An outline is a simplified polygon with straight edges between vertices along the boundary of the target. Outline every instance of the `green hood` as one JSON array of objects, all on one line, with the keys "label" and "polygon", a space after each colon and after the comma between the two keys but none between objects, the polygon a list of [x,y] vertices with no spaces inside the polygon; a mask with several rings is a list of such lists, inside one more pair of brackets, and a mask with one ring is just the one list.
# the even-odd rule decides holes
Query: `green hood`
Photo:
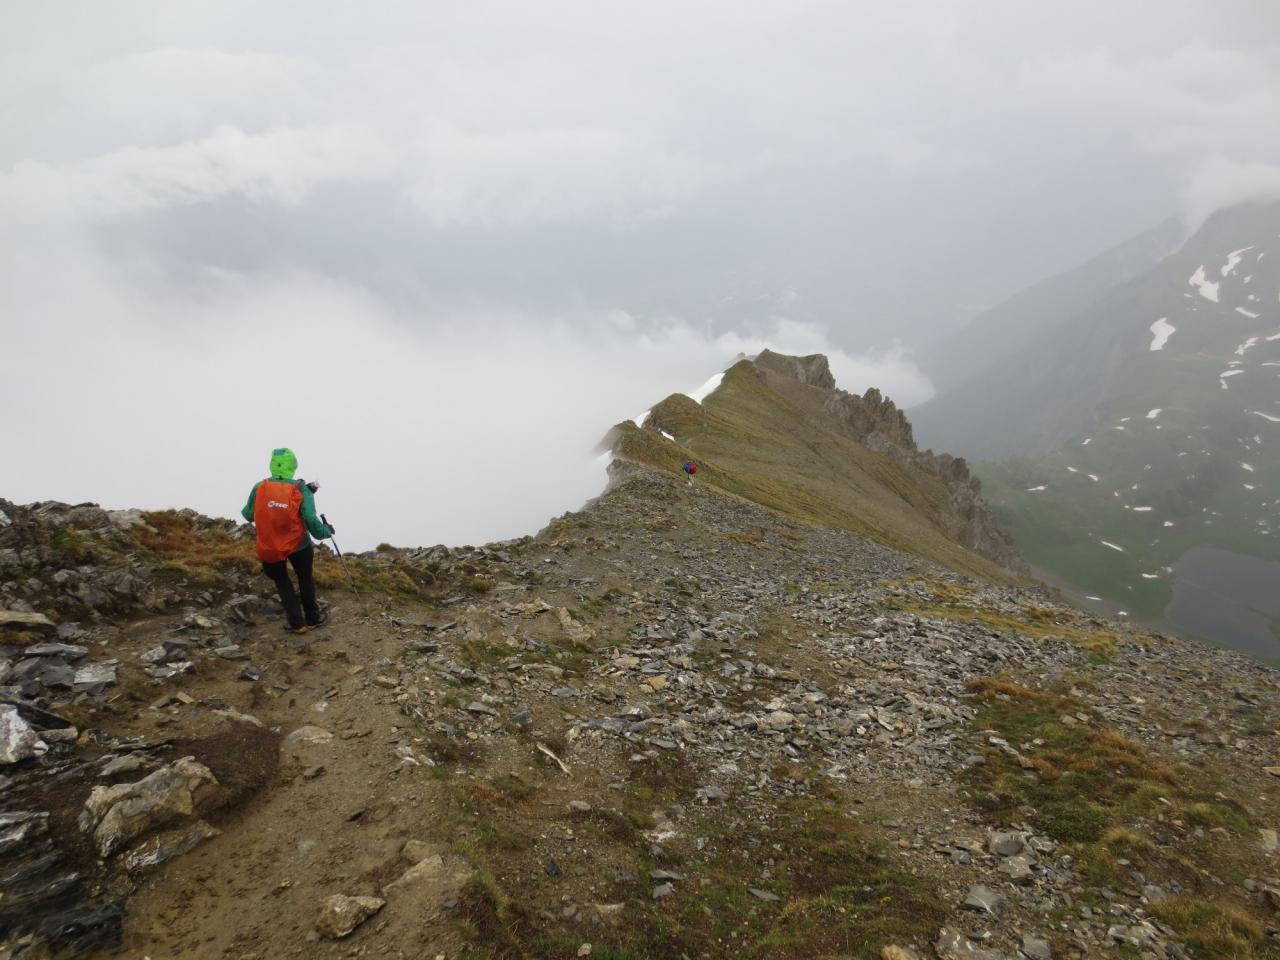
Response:
[{"label": "green hood", "polygon": [[270,472],[273,479],[293,480],[297,467],[297,458],[290,448],[278,448],[273,450],[270,462]]}]

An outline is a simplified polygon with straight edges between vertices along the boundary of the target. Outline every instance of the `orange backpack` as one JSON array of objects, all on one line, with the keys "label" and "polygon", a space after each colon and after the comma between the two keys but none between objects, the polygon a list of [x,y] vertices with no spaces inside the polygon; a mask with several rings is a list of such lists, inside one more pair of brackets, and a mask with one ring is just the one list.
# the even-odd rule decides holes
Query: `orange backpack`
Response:
[{"label": "orange backpack", "polygon": [[254,513],[257,541],[257,554],[260,560],[267,563],[282,561],[299,548],[305,539],[305,529],[301,514],[302,494],[298,486],[288,481],[270,479],[262,481],[258,486],[255,498]]}]

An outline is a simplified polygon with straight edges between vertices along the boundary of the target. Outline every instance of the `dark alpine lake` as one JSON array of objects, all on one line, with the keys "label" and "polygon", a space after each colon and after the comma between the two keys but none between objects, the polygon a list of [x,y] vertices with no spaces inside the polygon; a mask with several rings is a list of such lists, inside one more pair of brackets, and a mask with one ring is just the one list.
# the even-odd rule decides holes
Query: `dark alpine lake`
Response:
[{"label": "dark alpine lake", "polygon": [[1280,639],[1275,631],[1280,625],[1280,562],[1269,561],[1214,547],[1200,546],[1191,549],[1176,563],[1172,599],[1165,611],[1165,618],[1177,632],[1202,637],[1215,643],[1273,662],[1280,661]]}]

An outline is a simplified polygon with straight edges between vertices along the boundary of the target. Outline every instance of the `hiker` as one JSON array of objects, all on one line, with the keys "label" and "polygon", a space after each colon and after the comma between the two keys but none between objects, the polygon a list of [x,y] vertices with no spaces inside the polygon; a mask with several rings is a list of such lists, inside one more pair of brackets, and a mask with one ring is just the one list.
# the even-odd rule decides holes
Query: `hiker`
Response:
[{"label": "hiker", "polygon": [[697,467],[696,463],[692,461],[688,461],[683,464],[682,468],[688,479],[689,486],[694,486],[694,476],[697,471]]},{"label": "hiker", "polygon": [[[286,631],[300,634],[323,624],[327,618],[318,608],[312,569],[314,557],[312,536],[322,540],[333,537],[335,531],[316,514],[313,496],[314,487],[294,478],[298,460],[290,448],[278,448],[272,451],[270,462],[270,477],[255,484],[242,511],[244,518],[255,525],[257,553],[265,573],[275,583],[287,617]],[[290,562],[298,579],[298,590],[296,594],[288,572]]]}]

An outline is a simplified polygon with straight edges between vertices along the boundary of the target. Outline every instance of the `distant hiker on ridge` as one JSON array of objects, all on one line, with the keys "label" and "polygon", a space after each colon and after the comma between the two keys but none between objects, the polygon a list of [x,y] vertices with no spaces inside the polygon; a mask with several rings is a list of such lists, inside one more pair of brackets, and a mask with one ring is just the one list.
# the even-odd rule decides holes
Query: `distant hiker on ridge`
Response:
[{"label": "distant hiker on ridge", "polygon": [[[298,460],[290,448],[274,449],[270,460],[270,477],[255,484],[242,511],[243,518],[255,524],[257,553],[265,573],[275,583],[287,617],[286,630],[300,634],[323,623],[326,618],[317,605],[313,575],[314,548],[311,538],[326,539],[334,536],[334,530],[316,514],[312,488],[301,480],[293,480]],[[298,594],[294,589],[287,570],[291,562],[298,579]]]},{"label": "distant hiker on ridge", "polygon": [[694,486],[694,476],[697,471],[697,467],[696,463],[692,461],[688,461],[683,464],[682,469],[686,475],[690,486]]}]

